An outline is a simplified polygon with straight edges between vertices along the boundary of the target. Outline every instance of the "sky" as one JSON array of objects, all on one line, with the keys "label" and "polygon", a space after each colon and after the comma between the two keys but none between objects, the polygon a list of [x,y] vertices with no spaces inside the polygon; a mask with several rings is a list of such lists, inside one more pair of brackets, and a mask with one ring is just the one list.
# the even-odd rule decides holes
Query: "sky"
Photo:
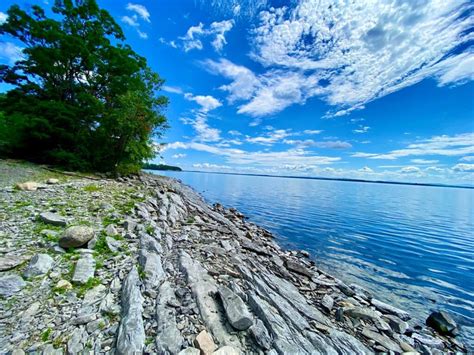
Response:
[{"label": "sky", "polygon": [[[162,93],[171,99],[165,113],[171,126],[163,136],[154,138],[157,144],[165,144],[154,162],[176,165],[186,170],[267,174],[474,185],[474,4],[458,0],[356,0],[352,1],[316,0],[271,1],[265,0],[119,1],[99,0],[99,4],[111,13],[121,26],[132,48],[147,59],[150,67],[166,80]],[[5,36],[0,38],[0,64],[11,64],[20,57],[22,44]],[[47,1],[17,1],[3,0],[0,5],[0,23],[7,18],[6,11],[11,4],[50,6]],[[6,91],[8,87],[0,85],[0,91]]]}]

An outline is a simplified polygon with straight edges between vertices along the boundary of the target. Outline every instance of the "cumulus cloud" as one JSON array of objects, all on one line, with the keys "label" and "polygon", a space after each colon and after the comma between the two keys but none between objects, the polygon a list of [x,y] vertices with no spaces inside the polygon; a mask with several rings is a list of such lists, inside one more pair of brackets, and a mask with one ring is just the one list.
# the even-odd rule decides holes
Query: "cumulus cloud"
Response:
[{"label": "cumulus cloud", "polygon": [[187,155],[183,153],[180,153],[172,155],[172,158],[177,159],[183,158],[187,156]]},{"label": "cumulus cloud", "polygon": [[184,94],[184,96],[187,100],[196,102],[197,104],[201,106],[201,111],[206,112],[213,110],[221,106],[223,106],[222,105],[219,100],[209,95],[196,95],[196,96],[190,93],[188,93]]},{"label": "cumulus cloud", "polygon": [[409,174],[420,173],[421,171],[421,169],[415,166],[407,166],[400,169],[400,170],[401,173],[405,174]]},{"label": "cumulus cloud", "polygon": [[373,173],[374,171],[374,170],[366,166],[357,170],[360,172],[367,173]]},{"label": "cumulus cloud", "polygon": [[209,27],[206,28],[203,23],[199,23],[199,24],[195,26],[191,26],[187,31],[185,35],[178,38],[181,40],[184,51],[187,52],[193,50],[201,50],[205,47],[203,47],[202,39],[208,37],[213,38],[211,44],[216,52],[221,52],[224,46],[227,42],[225,37],[226,33],[232,29],[234,25],[234,20],[223,20],[225,21],[215,22],[211,23]]},{"label": "cumulus cloud", "polygon": [[358,152],[352,155],[353,157],[375,159],[379,159],[394,160],[402,157],[413,156],[428,156],[432,155],[447,156],[461,156],[474,153],[474,133],[465,133],[452,136],[445,135],[439,136],[435,136],[428,139],[421,140],[415,143],[409,145],[403,149],[393,150],[387,153],[372,153]]}]

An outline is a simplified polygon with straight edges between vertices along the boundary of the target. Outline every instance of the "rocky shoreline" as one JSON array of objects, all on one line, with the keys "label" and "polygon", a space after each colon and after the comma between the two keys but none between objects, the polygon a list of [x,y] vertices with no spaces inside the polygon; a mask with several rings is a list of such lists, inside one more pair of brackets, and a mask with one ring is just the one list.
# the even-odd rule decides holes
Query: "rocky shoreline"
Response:
[{"label": "rocky shoreline", "polygon": [[127,178],[93,180],[50,173],[38,167],[0,161],[0,171],[4,176],[0,190],[0,353],[75,354],[79,353],[116,354],[152,353],[165,354],[337,354],[408,353],[432,354],[467,351],[452,335],[457,329],[446,314],[435,315],[429,322],[438,332],[425,325],[411,323],[409,313],[382,302],[357,285],[348,285],[319,269],[305,251],[288,251],[280,248],[269,232],[249,222],[237,210],[219,205],[210,206],[190,188],[173,179],[147,174]]}]

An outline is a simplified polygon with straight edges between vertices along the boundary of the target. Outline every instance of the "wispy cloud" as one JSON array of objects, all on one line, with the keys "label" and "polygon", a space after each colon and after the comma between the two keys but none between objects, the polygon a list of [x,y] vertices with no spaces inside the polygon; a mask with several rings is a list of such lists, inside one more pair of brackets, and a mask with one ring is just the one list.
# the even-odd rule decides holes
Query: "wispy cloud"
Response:
[{"label": "wispy cloud", "polygon": [[358,128],[353,130],[352,132],[357,134],[361,134],[366,133],[369,131],[370,127],[368,126],[359,125],[359,127]]},{"label": "wispy cloud", "polygon": [[[238,113],[258,117],[275,114],[294,104],[303,104],[311,97],[318,96],[334,107],[328,116],[342,116],[364,107],[367,103],[431,77],[438,80],[439,85],[455,85],[474,79],[474,54],[470,48],[462,52],[458,50],[472,38],[469,29],[473,26],[469,14],[473,7],[466,1],[448,0],[441,2],[435,0],[417,1],[372,2],[368,0],[352,2],[334,2],[330,0],[299,0],[295,5],[261,11],[259,24],[251,34],[253,46],[251,57],[263,65],[264,71],[257,74],[244,67],[225,60],[214,61],[211,70],[230,79],[231,83],[221,88],[229,92],[229,101],[243,101],[238,108]],[[250,81],[244,80],[234,73],[237,69]]]},{"label": "wispy cloud", "polygon": [[393,150],[387,153],[373,153],[357,152],[351,156],[355,157],[373,159],[379,159],[394,160],[402,157],[413,156],[429,156],[433,155],[444,156],[461,156],[474,153],[474,133],[466,133],[453,136],[441,135],[443,136],[435,136],[429,139],[421,140],[415,143],[409,145],[403,149]]},{"label": "wispy cloud", "polygon": [[454,171],[465,172],[474,172],[474,164],[470,164],[460,163],[461,164],[457,164],[452,168]]},{"label": "wispy cloud", "polygon": [[205,47],[203,47],[202,39],[208,37],[213,38],[211,44],[216,52],[221,52],[224,46],[227,42],[225,37],[226,33],[232,29],[234,25],[234,20],[223,20],[225,21],[215,22],[211,23],[207,29],[202,22],[195,26],[191,26],[187,31],[185,35],[178,38],[180,39],[184,50],[186,52],[193,50],[201,50]]},{"label": "wispy cloud", "polygon": [[150,14],[146,7],[138,4],[128,3],[125,9],[132,13],[131,14],[122,16],[121,19],[122,22],[134,28],[140,38],[144,39],[148,39],[148,34],[140,29],[140,19],[146,22],[150,23]]},{"label": "wispy cloud", "polygon": [[130,3],[128,3],[126,9],[135,13],[141,18],[147,22],[151,22],[150,19],[150,14],[146,7],[142,5]]},{"label": "wispy cloud", "polygon": [[439,160],[435,160],[419,159],[412,159],[411,162],[415,164],[435,164],[439,162]]}]

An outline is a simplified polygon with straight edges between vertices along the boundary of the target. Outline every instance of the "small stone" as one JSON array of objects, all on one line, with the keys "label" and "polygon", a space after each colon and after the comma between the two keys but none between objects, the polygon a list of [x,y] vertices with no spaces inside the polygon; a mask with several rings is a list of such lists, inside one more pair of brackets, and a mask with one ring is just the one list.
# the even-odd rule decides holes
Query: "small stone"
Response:
[{"label": "small stone", "polygon": [[110,224],[105,228],[105,232],[107,235],[112,237],[118,235],[118,232],[114,224]]},{"label": "small stone", "polygon": [[202,355],[209,355],[213,353],[216,349],[216,346],[213,340],[209,334],[206,330],[202,330],[196,337],[194,342],[196,347],[198,347],[201,351]]},{"label": "small stone", "polygon": [[387,319],[390,326],[395,332],[402,334],[406,333],[405,332],[408,328],[408,324],[404,321],[394,315],[384,315],[384,318]]},{"label": "small stone", "polygon": [[25,270],[23,274],[26,278],[34,277],[46,274],[52,267],[54,262],[51,256],[44,254],[36,254],[31,260],[29,264]]},{"label": "small stone", "polygon": [[55,213],[49,212],[44,212],[39,215],[40,220],[44,222],[45,223],[58,226],[66,226],[67,222],[66,218]]},{"label": "small stone", "polygon": [[399,353],[403,352],[402,351],[398,344],[386,336],[370,330],[366,328],[364,328],[362,332],[362,335],[377,342],[385,348],[392,351]]},{"label": "small stone", "polygon": [[59,179],[53,178],[49,178],[51,179],[48,179],[46,183],[50,185],[54,185],[59,183]]},{"label": "small stone", "polygon": [[26,286],[26,283],[20,276],[13,274],[10,275],[0,276],[0,296],[7,297],[9,297],[19,292],[22,288]]},{"label": "small stone", "polygon": [[299,263],[290,260],[286,260],[286,263],[285,263],[288,270],[299,274],[302,275],[306,276],[310,278],[313,276],[313,272],[312,272],[307,268]]},{"label": "small stone", "polygon": [[15,187],[20,190],[25,191],[35,191],[38,189],[39,185],[38,183],[31,181],[27,181],[29,182],[22,183],[18,183]]},{"label": "small stone", "polygon": [[63,353],[64,352],[60,349],[55,349],[53,345],[51,344],[47,344],[44,348],[42,352],[42,355],[62,355]]},{"label": "small stone", "polygon": [[438,312],[434,312],[426,319],[426,324],[436,330],[438,333],[446,335],[456,335],[457,333],[458,327],[456,323],[448,313],[444,311],[440,311]]},{"label": "small stone", "polygon": [[25,352],[21,349],[14,349],[11,353],[11,355],[25,355]]},{"label": "small stone", "polygon": [[57,289],[65,290],[69,290],[72,289],[73,286],[72,285],[69,281],[63,279],[58,281],[55,287]]},{"label": "small stone", "polygon": [[220,348],[212,353],[214,355],[238,355],[242,353],[237,349],[231,346],[224,346]]},{"label": "small stone", "polygon": [[334,301],[332,297],[326,294],[322,299],[321,302],[321,304],[325,310],[329,312],[332,310],[334,303]]},{"label": "small stone", "polygon": [[64,248],[71,248],[79,247],[84,245],[94,237],[95,232],[91,227],[85,226],[73,226],[66,229],[63,234],[59,241],[59,245]]},{"label": "small stone", "polygon": [[90,278],[94,277],[95,269],[96,264],[94,259],[90,254],[85,254],[77,261],[72,279],[73,283],[85,284]]},{"label": "small stone", "polygon": [[111,237],[107,236],[105,239],[108,247],[112,252],[118,252],[122,246],[121,242]]},{"label": "small stone", "polygon": [[408,313],[395,307],[385,303],[373,298],[372,300],[371,298],[371,304],[377,308],[380,312],[394,315],[405,321],[409,320],[411,317]]}]

